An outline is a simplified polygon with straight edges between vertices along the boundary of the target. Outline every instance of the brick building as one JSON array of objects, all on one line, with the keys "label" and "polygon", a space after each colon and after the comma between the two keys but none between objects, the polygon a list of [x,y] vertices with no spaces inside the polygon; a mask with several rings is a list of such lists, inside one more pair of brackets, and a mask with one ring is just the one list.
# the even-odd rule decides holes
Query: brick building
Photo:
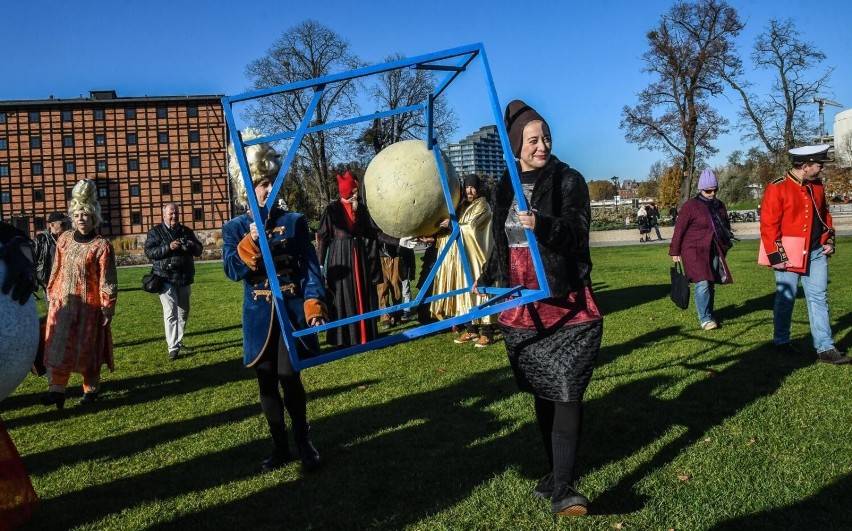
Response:
[{"label": "brick building", "polygon": [[227,134],[219,95],[152,97],[117,97],[115,91],[92,91],[88,98],[6,101],[0,101],[0,217],[33,235],[44,228],[47,215],[53,211],[66,211],[71,189],[78,180],[88,177],[96,182],[104,221],[100,234],[108,237],[144,235],[154,223],[160,222],[162,205],[173,200],[181,205],[181,221],[197,231],[218,229],[232,215],[227,170]]}]

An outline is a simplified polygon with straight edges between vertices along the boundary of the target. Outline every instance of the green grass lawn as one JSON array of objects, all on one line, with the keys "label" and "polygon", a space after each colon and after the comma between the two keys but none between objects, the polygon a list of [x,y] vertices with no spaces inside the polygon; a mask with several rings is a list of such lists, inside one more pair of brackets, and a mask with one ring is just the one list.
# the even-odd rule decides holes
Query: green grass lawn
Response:
[{"label": "green grass lawn", "polygon": [[[469,529],[848,529],[852,520],[852,407],[849,400],[852,367],[814,364],[804,299],[795,304],[793,338],[810,353],[797,358],[777,355],[771,347],[774,276],[756,265],[757,241],[739,242],[728,256],[736,284],[717,288],[716,305],[723,327],[713,331],[700,331],[693,306],[681,312],[667,299],[670,259],[662,245],[593,248],[595,289],[606,316],[604,342],[596,372],[586,395],[584,432],[579,459],[579,490],[592,500],[589,517],[554,520],[546,503],[529,495],[546,468],[529,395],[517,394],[502,344],[484,350],[452,343],[453,334],[441,334],[309,369],[303,373],[314,440],[327,466],[308,476],[294,463],[269,475],[257,472],[271,445],[258,402],[253,372],[241,367],[241,285],[226,280],[219,264],[200,264],[193,295],[187,342],[196,353],[168,362],[158,298],[138,289],[145,267],[119,270],[120,292],[114,327],[116,372],[103,374],[103,397],[91,410],[76,406],[80,380],[74,377],[64,412],[37,404],[47,382],[31,375],[0,407],[42,502],[28,529]],[[852,347],[852,238],[840,238],[838,256],[831,261],[830,302],[835,335],[841,347]]]}]

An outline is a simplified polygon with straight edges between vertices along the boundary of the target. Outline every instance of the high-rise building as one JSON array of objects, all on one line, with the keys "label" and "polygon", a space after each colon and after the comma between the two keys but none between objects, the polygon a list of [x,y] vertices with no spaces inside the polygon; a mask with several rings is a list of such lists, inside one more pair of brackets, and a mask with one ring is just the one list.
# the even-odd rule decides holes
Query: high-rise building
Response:
[{"label": "high-rise building", "polygon": [[496,125],[488,125],[469,135],[459,142],[447,145],[447,155],[454,166],[459,176],[470,174],[488,175],[498,179],[506,168],[506,164],[503,155],[502,147]]},{"label": "high-rise building", "polygon": [[156,97],[117,97],[115,91],[91,91],[88,98],[0,101],[0,217],[30,233],[44,229],[49,212],[66,211],[72,187],[79,179],[88,178],[96,182],[104,223],[100,233],[107,237],[142,235],[154,224],[162,221],[162,205],[174,201],[181,205],[181,221],[196,230],[217,229],[231,216],[229,183],[227,173],[227,136],[220,96],[204,95]]}]

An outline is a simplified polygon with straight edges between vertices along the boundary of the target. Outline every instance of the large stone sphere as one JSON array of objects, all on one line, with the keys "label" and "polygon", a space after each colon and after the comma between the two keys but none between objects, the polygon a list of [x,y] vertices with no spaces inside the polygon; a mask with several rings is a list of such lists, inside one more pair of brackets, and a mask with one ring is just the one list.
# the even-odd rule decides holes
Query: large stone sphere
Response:
[{"label": "large stone sphere", "polygon": [[[0,357],[0,400],[6,398],[23,380],[30,369],[36,354],[39,340],[39,327],[37,310],[34,298],[30,297],[26,304],[22,305],[12,299],[10,295],[0,293]],[[6,276],[6,262],[0,259],[0,285]]]},{"label": "large stone sphere", "polygon": [[[397,238],[408,236],[429,236],[438,232],[440,220],[450,217],[440,180],[440,175],[433,152],[427,148],[424,140],[406,140],[390,145],[375,156],[369,164],[364,176],[364,193],[373,219],[383,232]],[[459,204],[460,188],[456,170],[442,152],[443,165],[447,175],[454,208]]]}]

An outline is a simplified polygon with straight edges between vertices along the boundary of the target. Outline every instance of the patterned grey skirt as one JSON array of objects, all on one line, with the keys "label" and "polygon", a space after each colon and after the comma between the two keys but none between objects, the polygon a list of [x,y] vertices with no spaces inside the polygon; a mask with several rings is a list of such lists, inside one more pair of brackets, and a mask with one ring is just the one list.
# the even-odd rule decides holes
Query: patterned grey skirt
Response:
[{"label": "patterned grey skirt", "polygon": [[555,401],[581,401],[593,373],[602,339],[603,329],[603,319],[561,327],[552,327],[544,329],[534,329],[518,328],[501,325],[508,356],[519,390],[531,393],[538,397]]}]

